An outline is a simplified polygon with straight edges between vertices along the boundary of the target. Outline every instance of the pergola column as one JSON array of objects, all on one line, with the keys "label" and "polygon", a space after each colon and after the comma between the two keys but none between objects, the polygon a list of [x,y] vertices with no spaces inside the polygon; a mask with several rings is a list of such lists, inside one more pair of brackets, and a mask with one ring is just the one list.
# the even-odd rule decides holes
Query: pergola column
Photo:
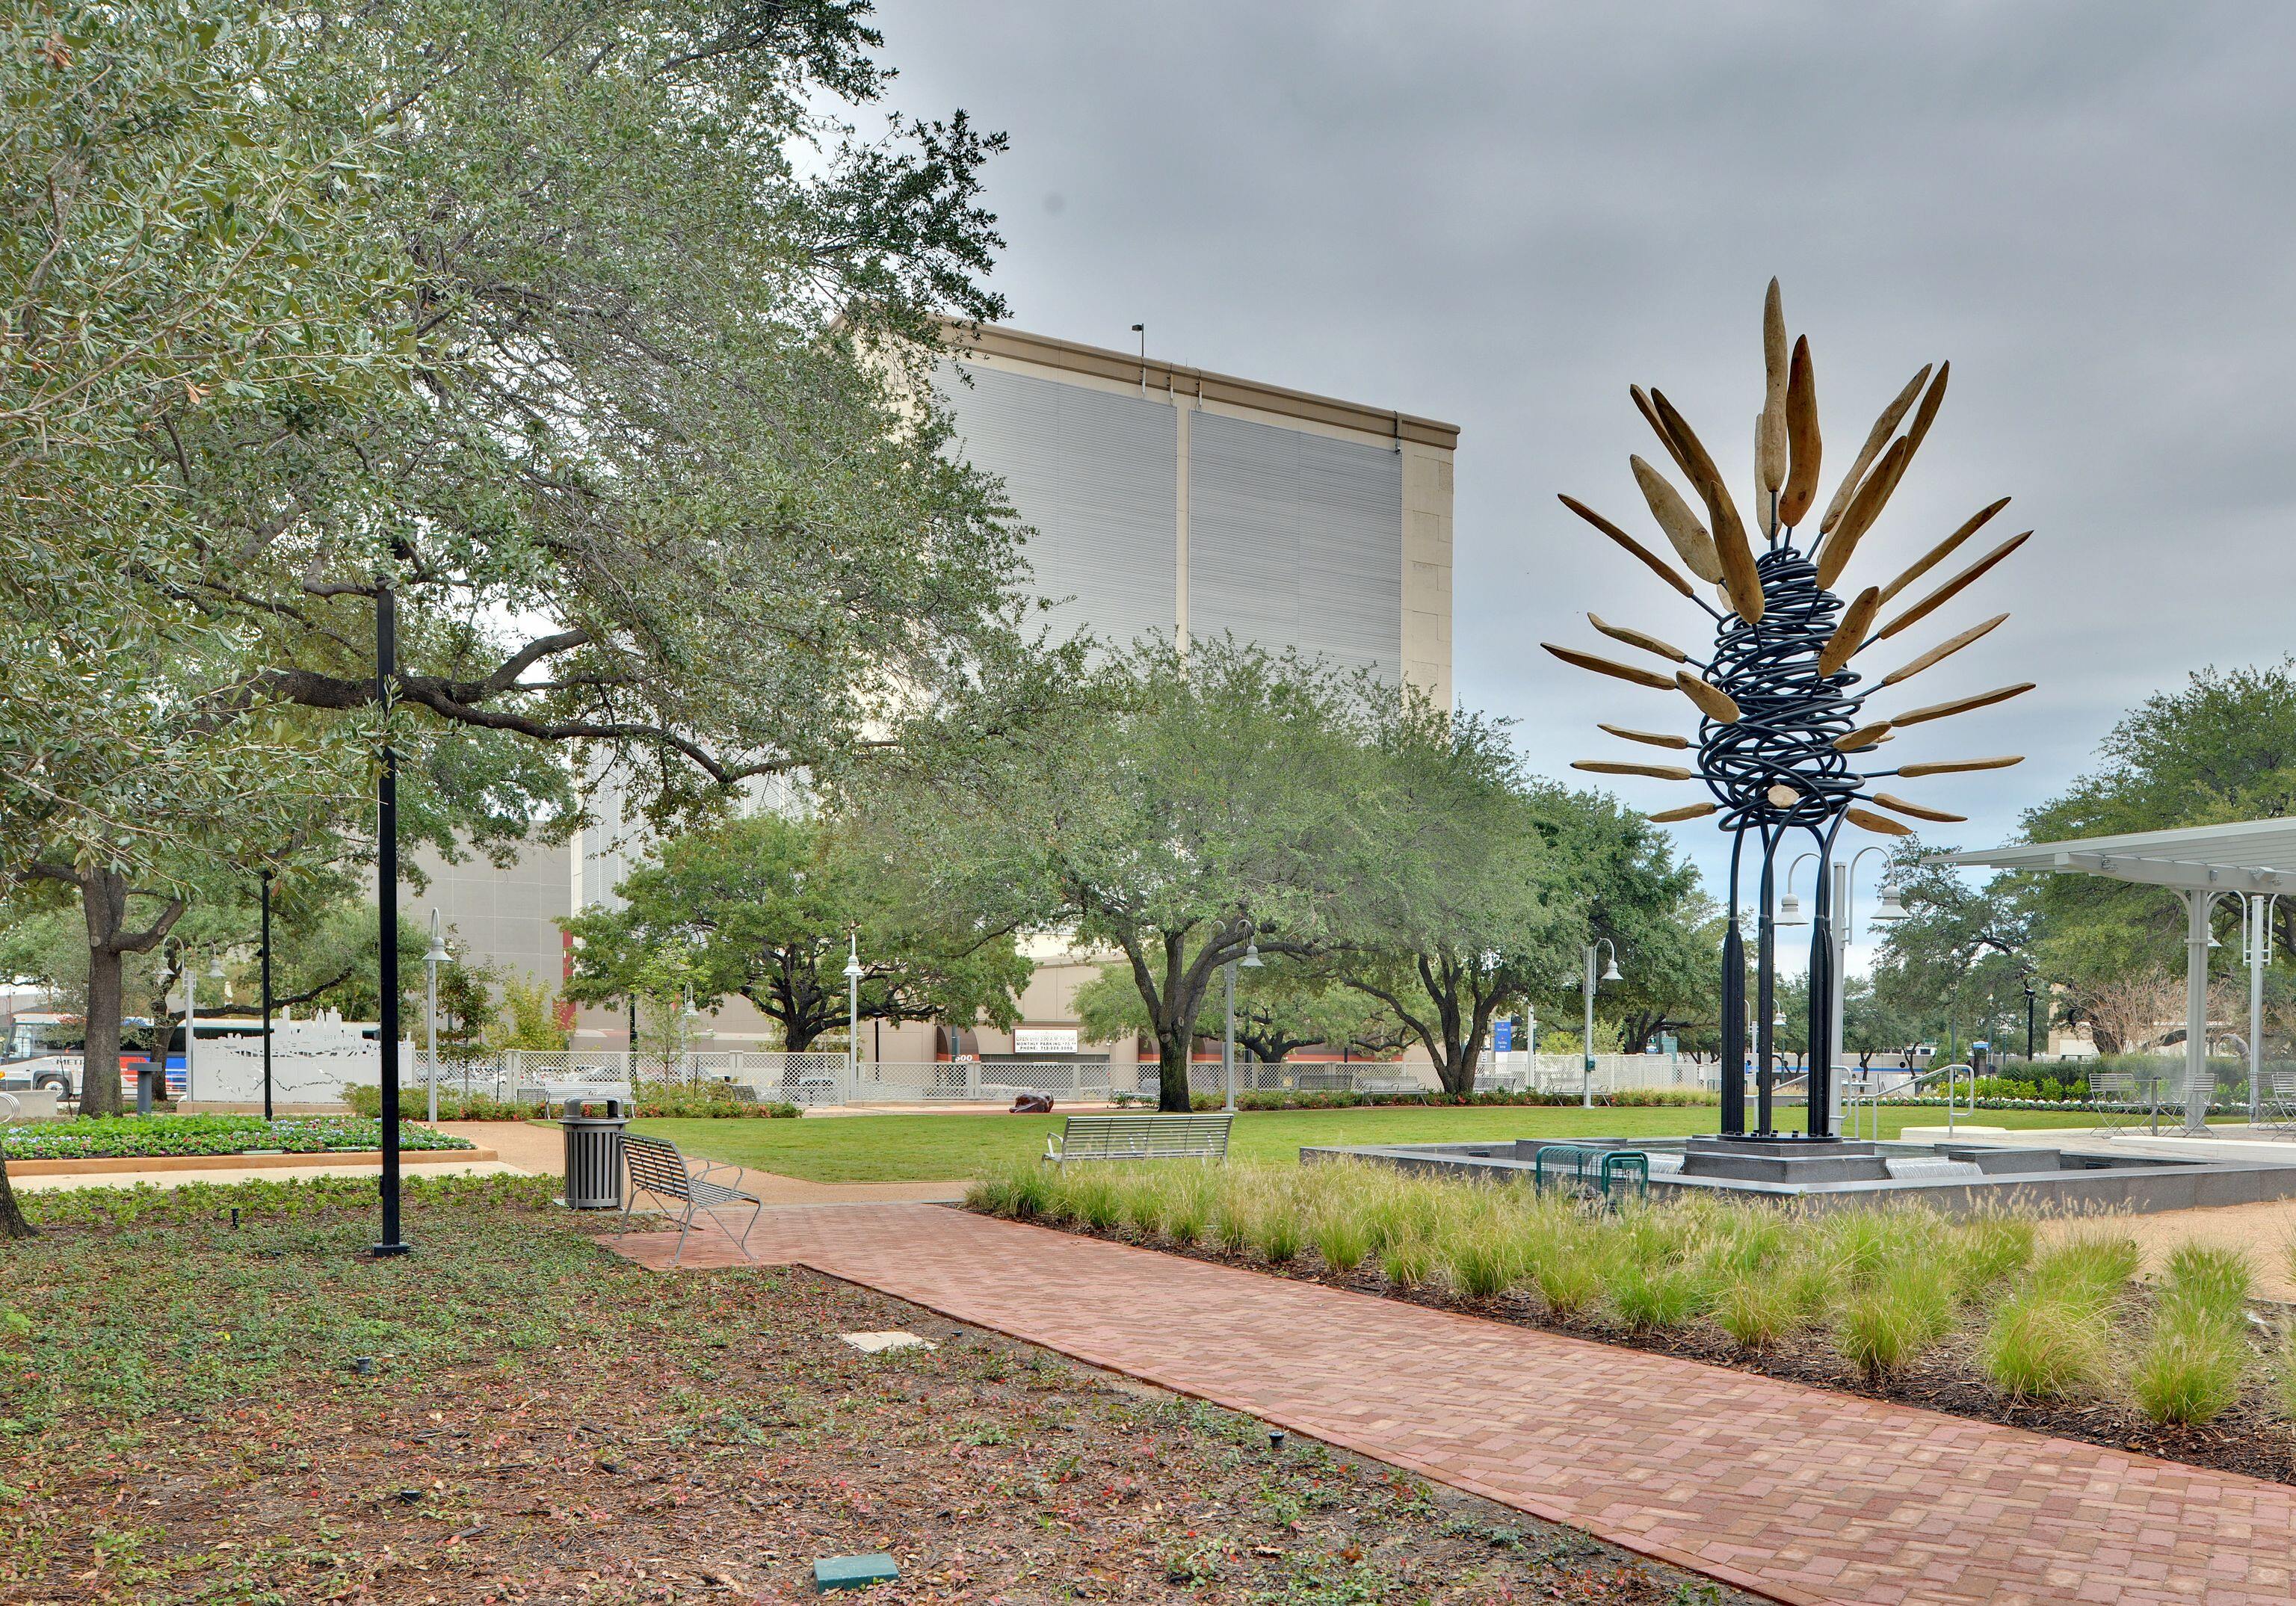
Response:
[{"label": "pergola column", "polygon": [[2188,914],[2186,992],[2186,1022],[2185,1130],[2188,1135],[2205,1135],[2209,1106],[2214,1089],[2207,1061],[2207,995],[2210,921],[2215,893],[2197,889],[2183,893]]}]

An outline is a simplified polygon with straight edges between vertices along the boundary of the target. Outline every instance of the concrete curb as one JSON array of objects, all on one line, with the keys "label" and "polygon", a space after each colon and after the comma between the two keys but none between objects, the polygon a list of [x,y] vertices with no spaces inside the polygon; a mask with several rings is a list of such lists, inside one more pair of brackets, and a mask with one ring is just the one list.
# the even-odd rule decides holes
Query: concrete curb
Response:
[{"label": "concrete curb", "polygon": [[[340,1167],[380,1166],[383,1158],[380,1151],[337,1151],[303,1153],[87,1157],[12,1159],[6,1164],[10,1176],[31,1176],[212,1170],[266,1169],[320,1166]],[[496,1160],[500,1157],[489,1148],[401,1151],[402,1166]]]}]

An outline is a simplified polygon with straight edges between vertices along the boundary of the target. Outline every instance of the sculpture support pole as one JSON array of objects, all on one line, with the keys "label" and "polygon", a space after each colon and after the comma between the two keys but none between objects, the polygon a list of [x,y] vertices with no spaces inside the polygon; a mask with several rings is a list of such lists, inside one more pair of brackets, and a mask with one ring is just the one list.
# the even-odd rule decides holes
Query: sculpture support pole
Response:
[{"label": "sculpture support pole", "polygon": [[1743,940],[1738,918],[1740,855],[1744,838],[1742,831],[1734,835],[1729,892],[1730,916],[1722,950],[1720,1024],[1722,1045],[1720,1059],[1721,1130],[1726,1136],[1745,1135],[1745,1057],[1746,1037]]},{"label": "sculpture support pole", "polygon": [[1833,1038],[1833,994],[1839,979],[1833,975],[1832,883],[1830,857],[1822,854],[1818,868],[1809,961],[1808,1012],[1808,1135],[1816,1140],[1833,1136],[1830,1094],[1834,1052]]},{"label": "sculpture support pole", "polygon": [[1775,999],[1775,992],[1774,861],[1775,840],[1766,840],[1759,886],[1759,919],[1758,928],[1756,1021],[1757,1135],[1766,1137],[1774,1134],[1773,1116]]}]

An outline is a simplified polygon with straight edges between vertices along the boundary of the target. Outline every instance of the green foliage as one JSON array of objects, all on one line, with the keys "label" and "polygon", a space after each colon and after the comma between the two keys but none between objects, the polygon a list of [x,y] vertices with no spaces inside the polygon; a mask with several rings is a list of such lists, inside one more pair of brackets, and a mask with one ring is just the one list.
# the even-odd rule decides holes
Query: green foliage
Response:
[{"label": "green foliage", "polygon": [[[371,1176],[218,1183],[192,1182],[163,1186],[143,1182],[127,1187],[88,1187],[51,1190],[24,1195],[27,1214],[38,1225],[127,1226],[146,1222],[161,1225],[211,1225],[227,1220],[234,1209],[246,1220],[295,1218],[322,1212],[348,1210],[370,1214],[378,1205],[378,1181]],[[465,1205],[482,1209],[553,1210],[563,1183],[554,1176],[507,1173],[477,1176],[428,1176],[416,1169],[402,1179],[402,1196],[406,1203]]]},{"label": "green foliage", "polygon": [[[709,1082],[692,1086],[641,1083],[635,1090],[634,1118],[732,1119],[743,1118],[797,1119],[803,1111],[795,1104],[741,1097],[733,1084]],[[439,1118],[443,1121],[529,1121],[540,1114],[537,1105],[473,1093],[467,1095],[448,1085],[443,1072],[438,1094]],[[430,1091],[419,1084],[401,1086],[398,1103],[402,1119],[427,1119]],[[355,1113],[372,1120],[381,1114],[381,1093],[378,1087],[356,1086],[345,1089],[346,1101]]]},{"label": "green foliage", "polygon": [[[17,1159],[246,1154],[262,1150],[291,1153],[374,1151],[381,1144],[381,1123],[372,1118],[302,1117],[266,1122],[258,1117],[226,1115],[154,1115],[94,1117],[0,1128],[0,1152]],[[467,1150],[475,1146],[467,1140],[402,1122],[399,1134],[400,1145],[406,1150]]]},{"label": "green foliage", "polygon": [[2001,1303],[1988,1323],[1979,1347],[1979,1361],[1987,1375],[2013,1398],[2054,1400],[2097,1393],[2109,1382],[2114,1336],[2101,1309],[2043,1288],[2030,1288],[2019,1291]]},{"label": "green foliage", "polygon": [[1360,861],[1365,777],[1349,728],[1355,698],[1349,684],[1295,660],[1226,641],[1194,641],[1185,658],[1166,643],[1140,643],[1129,656],[1076,667],[1044,691],[1057,717],[1019,717],[999,707],[954,708],[910,719],[898,738],[913,763],[876,775],[853,802],[875,840],[897,842],[926,881],[923,897],[995,930],[1036,925],[1071,928],[1083,943],[1121,952],[1156,1032],[1166,1108],[1186,1109],[1185,1069],[1195,1027],[1219,968],[1256,945],[1267,955],[1312,955],[1332,935],[1333,882]]},{"label": "green foliage", "polygon": [[617,889],[622,907],[592,909],[562,922],[578,942],[569,996],[600,1003],[692,987],[698,1004],[709,1008],[731,995],[745,997],[781,1027],[785,1047],[798,1053],[848,1021],[848,996],[843,971],[853,939],[863,959],[858,1012],[863,1020],[986,1020],[1007,1028],[1019,1020],[1018,996],[1034,967],[1017,952],[1011,932],[951,921],[915,893],[905,853],[843,838],[824,818],[767,813],[729,818],[655,843]]},{"label": "green foliage", "polygon": [[1949,1285],[1935,1266],[1915,1260],[1899,1260],[1855,1289],[1843,1300],[1836,1320],[1835,1342],[1844,1358],[1871,1377],[1878,1377],[1902,1366],[1937,1343],[1949,1329],[1954,1311]]}]

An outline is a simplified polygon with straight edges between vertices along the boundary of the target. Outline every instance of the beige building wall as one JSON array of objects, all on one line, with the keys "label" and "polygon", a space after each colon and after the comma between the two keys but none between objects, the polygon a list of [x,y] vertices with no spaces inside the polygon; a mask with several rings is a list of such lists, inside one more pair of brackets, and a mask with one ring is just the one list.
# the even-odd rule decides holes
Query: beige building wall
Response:
[{"label": "beige building wall", "polygon": [[[1193,420],[1208,414],[1391,450],[1401,457],[1400,613],[1396,623],[1393,654],[1403,678],[1447,709],[1453,696],[1453,467],[1460,429],[1454,424],[1128,353],[994,326],[947,332],[953,349],[964,365],[1053,381],[1111,395],[1157,401],[1176,409],[1177,438],[1173,559],[1177,586],[1171,628],[1183,640],[1202,623],[1190,619],[1192,467],[1196,444]],[[1273,640],[1261,643],[1277,649],[1296,643]]]}]

